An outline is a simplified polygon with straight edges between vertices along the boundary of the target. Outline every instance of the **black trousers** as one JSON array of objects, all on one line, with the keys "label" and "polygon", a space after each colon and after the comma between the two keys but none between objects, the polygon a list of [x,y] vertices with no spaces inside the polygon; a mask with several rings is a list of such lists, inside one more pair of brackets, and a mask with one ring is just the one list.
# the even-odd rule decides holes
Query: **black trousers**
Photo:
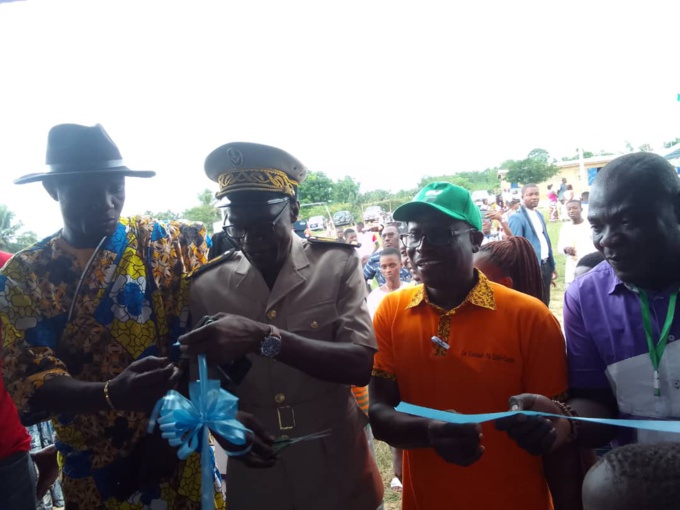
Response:
[{"label": "black trousers", "polygon": [[548,307],[550,302],[550,292],[553,272],[548,261],[542,261],[541,264],[541,269],[543,285],[543,301]]}]

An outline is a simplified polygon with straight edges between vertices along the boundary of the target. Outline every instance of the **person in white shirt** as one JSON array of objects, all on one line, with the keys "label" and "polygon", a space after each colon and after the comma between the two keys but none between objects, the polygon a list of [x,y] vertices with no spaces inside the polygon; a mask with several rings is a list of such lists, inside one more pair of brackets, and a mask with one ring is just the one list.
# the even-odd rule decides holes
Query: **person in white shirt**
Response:
[{"label": "person in white shirt", "polygon": [[378,241],[378,237],[375,232],[367,231],[363,222],[356,222],[357,241],[362,245],[357,249],[362,262],[362,267],[368,258],[379,249],[380,246]]},{"label": "person in white shirt", "polygon": [[386,248],[381,252],[379,269],[385,279],[385,284],[379,286],[370,293],[367,299],[367,303],[370,314],[372,318],[380,303],[385,296],[389,293],[409,285],[400,279],[400,275],[402,267],[402,261],[400,252],[395,248]]},{"label": "person in white shirt", "polygon": [[565,267],[565,284],[568,285],[574,280],[576,267],[579,259],[588,254],[596,251],[592,238],[592,231],[589,223],[584,220],[581,202],[577,200],[570,200],[566,205],[567,214],[571,222],[563,224],[560,233],[558,245],[558,250],[567,256]]}]

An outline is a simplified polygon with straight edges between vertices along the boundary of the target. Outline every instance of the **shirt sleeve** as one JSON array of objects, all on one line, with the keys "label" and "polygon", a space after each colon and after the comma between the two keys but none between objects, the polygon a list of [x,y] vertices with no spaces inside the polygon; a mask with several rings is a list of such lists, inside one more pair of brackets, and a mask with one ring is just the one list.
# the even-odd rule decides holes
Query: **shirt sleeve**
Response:
[{"label": "shirt sleeve", "polygon": [[376,274],[375,259],[374,255],[371,255],[366,263],[363,268],[363,275],[365,280],[369,281],[374,278]]},{"label": "shirt sleeve", "polygon": [[557,247],[557,251],[560,253],[564,253],[564,249],[572,244],[571,232],[567,225],[563,225],[560,231]]},{"label": "shirt sleeve", "polygon": [[4,268],[0,278],[0,343],[2,359],[2,374],[6,389],[14,401],[23,423],[28,425],[49,419],[49,413],[31,409],[30,400],[37,390],[51,378],[59,376],[69,376],[66,366],[56,355],[55,351],[58,340],[58,333],[66,321],[66,317],[62,314],[50,319],[42,319],[42,313],[38,308],[41,297],[30,293],[28,289],[39,289],[34,276],[15,258]]},{"label": "shirt sleeve", "polygon": [[187,277],[191,272],[207,262],[209,247],[205,226],[200,222],[170,221],[158,221],[148,217],[136,217],[130,221],[136,230],[138,256],[144,261],[147,269],[147,278],[154,283],[150,288],[152,295],[151,304],[156,315],[155,324],[162,355],[178,356],[178,351],[173,351],[172,346],[181,334],[185,333],[189,320],[189,283]]},{"label": "shirt sleeve", "polygon": [[570,386],[576,388],[609,388],[610,385],[606,375],[606,366],[592,338],[588,333],[584,323],[581,305],[578,293],[580,290],[574,282],[568,289],[564,297],[564,324],[566,339]]},{"label": "shirt sleeve", "polygon": [[178,222],[176,226],[178,233],[177,237],[181,250],[181,256],[186,273],[193,271],[207,262],[209,250],[212,243],[208,235],[206,227],[202,223],[196,222],[188,223],[182,222]]},{"label": "shirt sleeve", "polygon": [[530,343],[524,346],[524,369],[523,373],[524,391],[528,393],[536,393],[552,398],[564,396],[568,388],[566,352],[564,338],[559,324],[551,312],[542,307],[539,314],[534,320],[526,337]]},{"label": "shirt sleeve", "polygon": [[182,268],[179,274],[175,276],[178,280],[178,285],[172,285],[166,297],[166,309],[169,320],[170,338],[172,342],[176,342],[180,335],[186,333],[189,320],[189,294],[190,281],[188,276],[191,272],[200,267],[208,261],[208,254],[210,250],[210,243],[207,231],[203,223],[195,222],[171,222],[170,241],[176,249],[172,251],[178,255],[179,262],[176,266]]},{"label": "shirt sleeve", "polygon": [[342,275],[337,302],[337,310],[339,319],[336,328],[336,341],[347,341],[374,349],[376,348],[376,342],[366,301],[366,285],[360,269],[360,262],[356,250],[350,250]]},{"label": "shirt sleeve", "polygon": [[393,353],[393,340],[391,332],[391,324],[393,321],[395,293],[390,293],[381,301],[375,313],[373,320],[373,326],[375,331],[378,348],[378,352],[375,354],[373,367],[372,376],[385,378],[397,381]]},{"label": "shirt sleeve", "polygon": [[515,213],[509,217],[508,223],[513,235],[518,236],[524,236],[522,225],[522,220],[517,215],[521,213]]}]

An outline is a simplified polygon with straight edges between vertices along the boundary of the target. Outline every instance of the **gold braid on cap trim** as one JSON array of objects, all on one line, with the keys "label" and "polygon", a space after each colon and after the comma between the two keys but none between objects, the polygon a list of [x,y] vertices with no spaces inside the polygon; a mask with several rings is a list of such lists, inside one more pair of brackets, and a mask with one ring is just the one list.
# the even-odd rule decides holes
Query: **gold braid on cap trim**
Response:
[{"label": "gold braid on cap trim", "polygon": [[285,172],[275,169],[237,169],[221,175],[217,178],[220,189],[216,194],[216,198],[220,199],[229,193],[240,191],[265,191],[282,193],[291,197],[295,197],[297,187],[299,183],[288,176]]}]

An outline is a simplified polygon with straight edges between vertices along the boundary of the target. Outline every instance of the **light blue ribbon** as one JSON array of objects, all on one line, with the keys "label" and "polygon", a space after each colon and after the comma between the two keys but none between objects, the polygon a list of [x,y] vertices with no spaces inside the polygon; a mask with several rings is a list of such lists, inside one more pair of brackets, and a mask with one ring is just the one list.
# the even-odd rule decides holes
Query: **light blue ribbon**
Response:
[{"label": "light blue ribbon", "polygon": [[615,426],[664,432],[680,433],[680,421],[660,420],[614,419],[589,418],[576,416],[572,417],[542,412],[522,410],[479,414],[461,414],[438,410],[401,402],[395,409],[400,412],[430,419],[443,421],[456,424],[481,423],[491,421],[519,414],[530,416],[556,417]]},{"label": "light blue ribbon", "polygon": [[[236,418],[238,398],[220,387],[220,381],[209,379],[205,354],[198,355],[199,381],[189,383],[190,400],[173,389],[157,402],[150,419],[147,433],[153,432],[157,422],[164,437],[172,447],[179,447],[177,454],[180,459],[184,460],[201,446],[202,506],[202,510],[214,510],[214,491],[213,487],[214,467],[214,457],[209,442],[209,430],[237,446],[245,445],[248,431]],[[236,452],[226,452],[231,456],[244,455],[250,451],[251,445],[243,450]]]}]

